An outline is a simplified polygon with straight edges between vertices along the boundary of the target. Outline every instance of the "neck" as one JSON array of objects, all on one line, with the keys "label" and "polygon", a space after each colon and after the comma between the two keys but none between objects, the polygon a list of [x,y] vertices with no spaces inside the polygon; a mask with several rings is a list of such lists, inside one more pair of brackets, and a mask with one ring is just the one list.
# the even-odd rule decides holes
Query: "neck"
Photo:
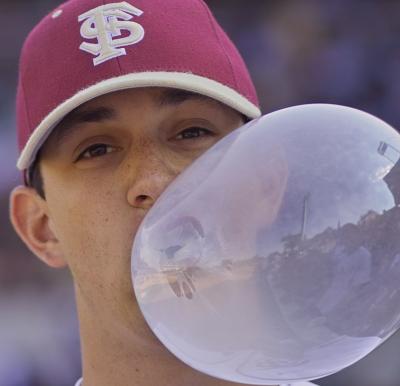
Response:
[{"label": "neck", "polygon": [[237,384],[210,377],[190,368],[170,353],[151,332],[145,324],[144,320],[136,322],[132,328],[122,327],[111,320],[102,319],[98,313],[88,312],[86,305],[79,301],[79,296],[77,301],[80,326],[82,353],[83,377],[83,386],[152,386],[161,384],[165,386],[187,385],[194,386],[236,386]]}]

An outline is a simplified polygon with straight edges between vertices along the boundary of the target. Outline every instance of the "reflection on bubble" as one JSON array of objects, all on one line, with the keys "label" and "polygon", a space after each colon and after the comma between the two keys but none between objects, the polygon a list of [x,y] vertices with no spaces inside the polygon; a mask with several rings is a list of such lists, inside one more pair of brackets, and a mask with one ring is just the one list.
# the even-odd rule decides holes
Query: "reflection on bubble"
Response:
[{"label": "reflection on bubble", "polygon": [[400,225],[400,152],[400,135],[379,119],[354,109],[330,105],[305,105],[278,111],[250,123],[229,135],[208,151],[172,183],[146,217],[137,235],[132,256],[132,272],[135,291],[141,309],[151,328],[168,349],[188,365],[213,376],[242,383],[266,385],[319,378],[338,371],[364,357],[400,327]]}]

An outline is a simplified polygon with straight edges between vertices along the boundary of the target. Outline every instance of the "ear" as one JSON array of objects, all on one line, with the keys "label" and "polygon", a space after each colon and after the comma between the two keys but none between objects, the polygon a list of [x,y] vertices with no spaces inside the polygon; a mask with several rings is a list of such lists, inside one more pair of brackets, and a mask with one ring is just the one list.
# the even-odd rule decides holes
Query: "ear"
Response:
[{"label": "ear", "polygon": [[67,265],[62,252],[61,246],[54,232],[48,213],[47,203],[34,189],[23,186],[19,186],[12,191],[10,197],[10,219],[13,226],[18,235],[32,252],[41,260],[51,267],[56,268],[61,268]]}]

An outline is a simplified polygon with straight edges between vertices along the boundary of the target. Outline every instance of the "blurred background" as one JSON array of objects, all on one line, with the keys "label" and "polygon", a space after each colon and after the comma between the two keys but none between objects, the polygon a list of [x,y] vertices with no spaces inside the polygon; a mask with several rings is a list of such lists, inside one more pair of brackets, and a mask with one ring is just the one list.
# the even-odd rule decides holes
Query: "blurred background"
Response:
[{"label": "blurred background", "polygon": [[[342,104],[358,108],[378,116],[396,128],[400,128],[400,17],[400,0],[371,0],[209,0],[208,3],[245,58],[258,90],[264,113],[293,105],[318,102]],[[62,2],[54,0],[0,0],[0,19],[2,47],[0,51],[0,386],[72,386],[80,375],[80,360],[78,330],[71,282],[67,272],[50,270],[33,257],[13,233],[8,218],[8,197],[10,190],[21,181],[15,167],[17,155],[16,147],[14,102],[17,79],[18,57],[25,36],[41,17]],[[365,359],[340,373],[318,381],[321,386],[400,386],[400,337],[398,333]]]}]

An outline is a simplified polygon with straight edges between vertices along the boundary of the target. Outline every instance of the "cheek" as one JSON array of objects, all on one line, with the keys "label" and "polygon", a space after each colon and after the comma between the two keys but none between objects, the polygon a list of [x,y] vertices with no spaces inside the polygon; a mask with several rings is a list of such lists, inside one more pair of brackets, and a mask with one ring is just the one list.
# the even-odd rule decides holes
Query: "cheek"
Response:
[{"label": "cheek", "polygon": [[79,303],[101,318],[106,318],[108,325],[137,321],[139,315],[132,286],[130,265],[132,242],[142,217],[138,215],[127,206],[118,194],[116,191],[107,191],[103,194],[98,192],[92,193],[89,198],[71,191],[64,193],[63,202],[57,201],[56,197],[49,195],[54,223],[61,246],[73,278]]},{"label": "cheek", "polygon": [[49,206],[56,234],[73,275],[80,281],[87,280],[89,274],[91,282],[111,283],[123,280],[123,276],[130,278],[130,257],[133,238],[142,218],[128,206],[123,195],[117,187],[111,190],[93,189],[93,184],[91,188],[82,186],[73,190],[64,190],[60,201],[60,192],[48,193]]}]

